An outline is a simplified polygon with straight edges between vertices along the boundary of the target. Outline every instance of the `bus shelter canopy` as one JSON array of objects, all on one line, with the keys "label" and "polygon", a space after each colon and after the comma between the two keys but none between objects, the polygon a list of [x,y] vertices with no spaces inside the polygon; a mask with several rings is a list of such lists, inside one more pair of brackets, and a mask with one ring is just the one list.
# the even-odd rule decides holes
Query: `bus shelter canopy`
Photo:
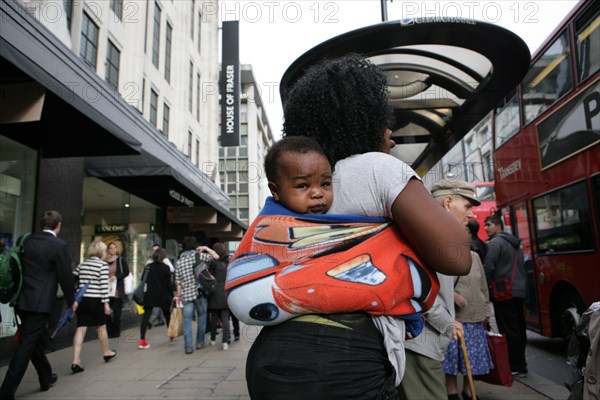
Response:
[{"label": "bus shelter canopy", "polygon": [[450,149],[502,100],[524,77],[530,65],[530,52],[524,41],[513,33],[501,27],[483,22],[463,19],[441,20],[437,17],[386,22],[361,28],[330,39],[309,50],[292,63],[281,80],[280,93],[284,105],[289,91],[307,68],[323,59],[341,56],[350,53],[359,53],[381,68],[387,77],[389,97],[396,119],[392,137],[397,144],[391,154],[408,164],[423,176]]}]

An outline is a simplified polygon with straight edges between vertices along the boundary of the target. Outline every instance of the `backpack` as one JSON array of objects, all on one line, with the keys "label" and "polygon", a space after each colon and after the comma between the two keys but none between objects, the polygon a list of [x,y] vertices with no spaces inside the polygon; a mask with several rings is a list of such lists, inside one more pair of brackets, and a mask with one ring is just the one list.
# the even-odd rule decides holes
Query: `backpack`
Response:
[{"label": "backpack", "polygon": [[7,253],[0,254],[0,303],[8,304],[12,307],[15,303],[22,287],[23,278],[21,258],[24,252],[24,245],[25,241],[30,234],[26,233],[17,240],[15,246],[11,247]]},{"label": "backpack", "polygon": [[214,276],[210,273],[209,268],[206,262],[200,260],[199,254],[197,252],[195,256],[196,260],[196,263],[194,267],[194,275],[196,282],[198,290],[198,294],[207,298],[215,291],[216,287],[216,280]]}]

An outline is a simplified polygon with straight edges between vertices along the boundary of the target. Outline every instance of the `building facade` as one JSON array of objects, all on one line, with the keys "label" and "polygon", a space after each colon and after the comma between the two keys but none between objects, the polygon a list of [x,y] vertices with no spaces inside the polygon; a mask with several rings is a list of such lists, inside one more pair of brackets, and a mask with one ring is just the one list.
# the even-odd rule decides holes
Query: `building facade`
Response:
[{"label": "building facade", "polygon": [[461,179],[470,182],[490,182],[494,181],[493,168],[492,147],[491,114],[488,114],[449,151],[423,177],[424,184],[429,188],[436,180],[452,178]]},{"label": "building facade", "polygon": [[[61,237],[69,243],[74,264],[81,261],[88,243],[93,240],[117,241],[128,259],[136,278],[140,275],[153,243],[165,245],[171,258],[177,258],[182,238],[190,233],[206,244],[240,239],[247,225],[229,211],[229,197],[220,187],[218,170],[219,156],[218,130],[219,124],[218,61],[219,21],[217,0],[189,1],[156,0],[128,2],[121,0],[94,1],[80,0],[43,1],[39,0],[2,0],[0,11],[0,167],[0,244],[8,249],[22,233],[38,230],[39,216],[45,209],[56,209],[64,215]],[[7,305],[0,305],[3,321],[11,321],[12,312]],[[14,334],[9,325],[4,324],[2,337]]]}]

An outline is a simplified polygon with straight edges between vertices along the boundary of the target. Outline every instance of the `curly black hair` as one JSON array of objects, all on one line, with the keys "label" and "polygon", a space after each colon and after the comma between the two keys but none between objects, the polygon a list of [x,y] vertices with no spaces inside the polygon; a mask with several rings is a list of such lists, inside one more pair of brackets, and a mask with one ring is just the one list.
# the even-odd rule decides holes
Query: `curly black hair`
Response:
[{"label": "curly black hair", "polygon": [[268,181],[275,182],[277,179],[278,171],[280,168],[279,161],[282,155],[287,152],[291,152],[305,154],[312,151],[327,157],[320,145],[313,139],[305,136],[304,136],[290,136],[282,139],[275,143],[268,151],[264,163],[265,171]]},{"label": "curly black hair", "polygon": [[307,136],[313,138],[321,145],[333,168],[339,160],[355,155],[373,151],[380,151],[384,143],[384,129],[392,126],[393,112],[387,96],[387,80],[380,68],[358,54],[349,54],[341,58],[325,60],[308,68],[304,75],[292,86],[286,97],[283,131],[284,136]]}]

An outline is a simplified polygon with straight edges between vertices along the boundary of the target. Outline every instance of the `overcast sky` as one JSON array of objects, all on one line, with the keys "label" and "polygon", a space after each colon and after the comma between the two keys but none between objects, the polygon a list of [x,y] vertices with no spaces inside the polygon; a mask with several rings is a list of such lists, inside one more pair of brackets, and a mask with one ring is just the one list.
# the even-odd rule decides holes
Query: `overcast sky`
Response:
[{"label": "overcast sky", "polygon": [[[277,1],[225,0],[220,2],[220,20],[240,20],[240,62],[252,65],[255,77],[261,90],[262,98],[275,139],[281,137],[282,115],[278,84],[287,67],[306,51],[326,40],[349,31],[381,22],[381,0],[339,0],[335,1],[315,0]],[[530,1],[525,0],[473,1],[404,1],[395,0],[387,2],[388,21],[408,18],[438,16],[470,18],[500,25],[512,31],[524,39],[533,54],[546,38],[579,1],[575,0],[560,1],[556,0]]]}]

